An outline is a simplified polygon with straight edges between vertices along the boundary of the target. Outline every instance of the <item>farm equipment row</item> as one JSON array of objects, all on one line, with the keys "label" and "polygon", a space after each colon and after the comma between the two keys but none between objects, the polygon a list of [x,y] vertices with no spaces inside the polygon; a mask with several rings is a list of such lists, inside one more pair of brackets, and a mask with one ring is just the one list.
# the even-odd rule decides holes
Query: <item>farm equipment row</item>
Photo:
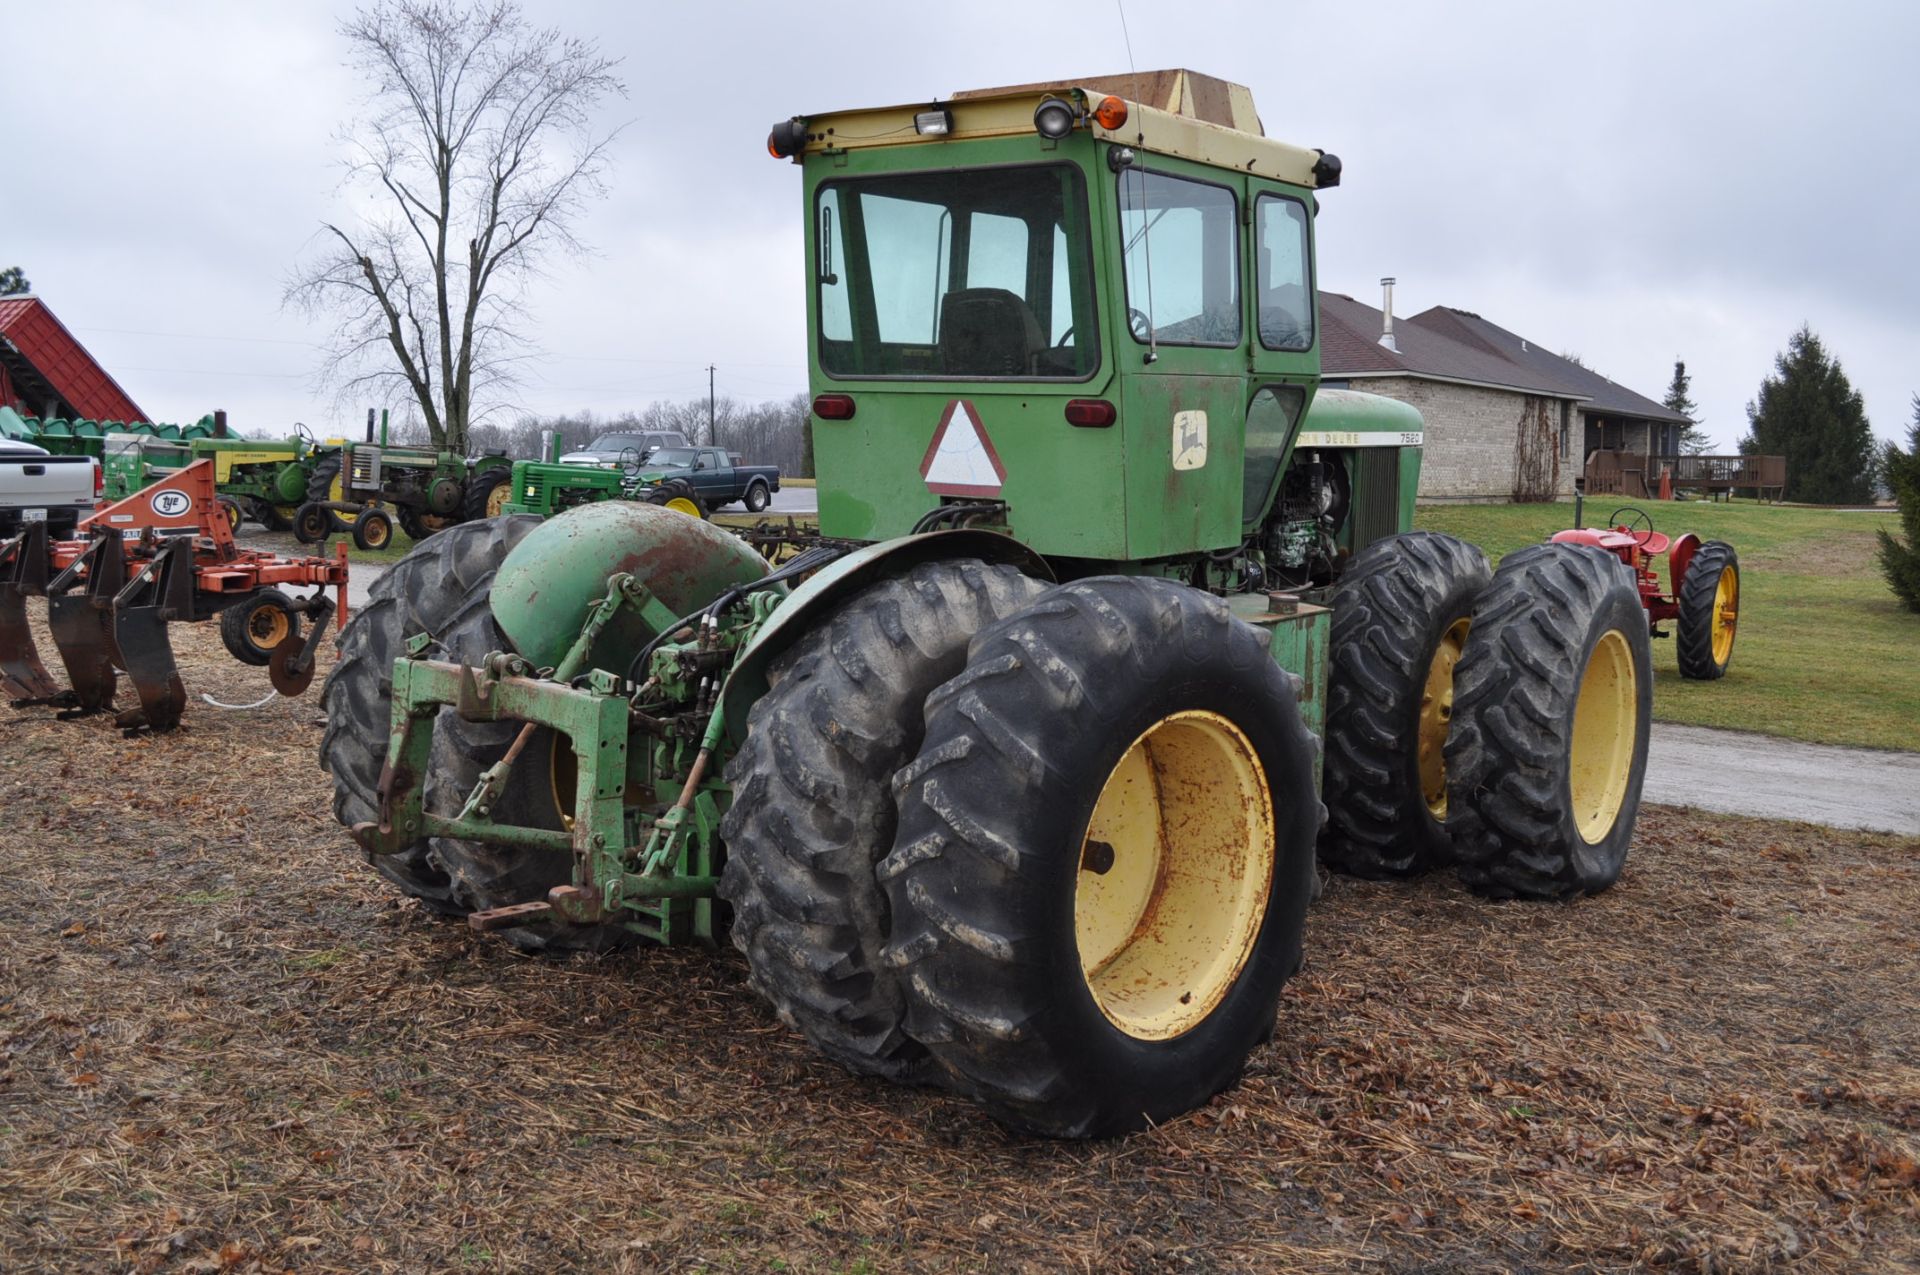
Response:
[{"label": "farm equipment row", "polygon": [[[74,539],[51,540],[44,523],[31,523],[0,546],[0,687],[17,706],[57,706],[63,717],[113,711],[119,673],[126,674],[140,702],[115,714],[123,730],[164,732],[178,726],[186,698],[168,634],[168,624],[220,618],[225,646],[242,662],[267,667],[272,687],[285,696],[299,695],[313,679],[318,645],[330,615],[344,626],[348,567],[343,545],[334,558],[293,558],[239,548],[217,495],[212,460],[198,460],[156,485],[106,505],[81,522]],[[68,688],[60,688],[40,658],[27,618],[25,598],[47,598],[48,626],[67,674]],[[289,597],[283,589],[313,587],[307,597]]]}]

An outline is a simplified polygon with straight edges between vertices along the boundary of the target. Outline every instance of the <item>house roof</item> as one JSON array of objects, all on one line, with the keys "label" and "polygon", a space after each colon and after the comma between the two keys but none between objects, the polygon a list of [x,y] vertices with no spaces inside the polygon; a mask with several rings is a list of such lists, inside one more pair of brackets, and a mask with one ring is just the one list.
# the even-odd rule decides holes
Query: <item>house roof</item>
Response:
[{"label": "house roof", "polygon": [[1322,372],[1328,376],[1408,375],[1480,384],[1578,401],[1583,411],[1681,423],[1688,418],[1468,311],[1436,306],[1410,318],[1395,318],[1396,352],[1378,344],[1384,323],[1381,311],[1341,294],[1322,293]]},{"label": "house roof", "polygon": [[1666,422],[1686,423],[1689,418],[1594,371],[1550,351],[1471,312],[1437,305],[1405,322],[1490,352],[1511,362],[1534,369],[1580,391],[1589,401],[1582,405],[1589,413],[1616,414]]},{"label": "house roof", "polygon": [[1324,376],[1411,375],[1488,385],[1529,393],[1576,400],[1585,397],[1584,393],[1539,369],[1518,364],[1485,347],[1464,342],[1442,332],[1397,320],[1394,333],[1398,350],[1390,350],[1380,344],[1383,322],[1382,311],[1341,294],[1320,293],[1322,364]]}]

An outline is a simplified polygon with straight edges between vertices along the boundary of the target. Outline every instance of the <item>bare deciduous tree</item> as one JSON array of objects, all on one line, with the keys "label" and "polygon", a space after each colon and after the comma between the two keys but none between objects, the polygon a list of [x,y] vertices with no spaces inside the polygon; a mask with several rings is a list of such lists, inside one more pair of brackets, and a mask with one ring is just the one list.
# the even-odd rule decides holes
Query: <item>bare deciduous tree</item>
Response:
[{"label": "bare deciduous tree", "polygon": [[365,215],[323,223],[324,248],[286,287],[289,302],[336,319],[321,376],[345,397],[369,392],[383,401],[412,400],[434,444],[466,451],[478,399],[511,383],[515,360],[526,348],[511,324],[526,283],[548,251],[579,251],[571,223],[586,200],[600,193],[611,135],[593,132],[594,108],[626,88],[595,44],[529,26],[513,0],[383,0],[342,24],[353,62],[372,84],[368,113],[343,134],[350,148],[346,186]]}]

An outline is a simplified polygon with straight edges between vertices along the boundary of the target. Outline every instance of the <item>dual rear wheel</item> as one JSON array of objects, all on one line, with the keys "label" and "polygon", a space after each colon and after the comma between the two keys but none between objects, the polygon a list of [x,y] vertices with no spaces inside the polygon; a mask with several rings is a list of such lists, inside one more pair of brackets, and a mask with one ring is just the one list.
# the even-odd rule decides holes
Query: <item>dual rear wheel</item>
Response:
[{"label": "dual rear wheel", "polygon": [[1652,670],[1647,620],[1630,571],[1613,556],[1583,545],[1549,544],[1520,549],[1490,573],[1481,552],[1441,534],[1417,532],[1377,542],[1357,555],[1335,596],[1325,781],[1330,817],[1319,855],[1333,869],[1366,877],[1408,876],[1452,864],[1469,887],[1492,897],[1561,898],[1604,890],[1619,878],[1637,816],[1651,719]]},{"label": "dual rear wheel", "polygon": [[972,1097],[1014,1128],[1062,1137],[1112,1134],[1188,1111],[1233,1081],[1251,1048],[1271,1034],[1281,986],[1297,967],[1321,808],[1312,788],[1313,740],[1301,724],[1292,678],[1271,661],[1265,637],[1206,594],[1162,580],[1107,577],[1046,589],[1007,568],[940,562],[865,592],[781,657],[728,774],[736,795],[723,830],[730,851],[720,893],[736,906],[734,937],[775,1009],[829,1055],[859,1071],[939,1084]]}]

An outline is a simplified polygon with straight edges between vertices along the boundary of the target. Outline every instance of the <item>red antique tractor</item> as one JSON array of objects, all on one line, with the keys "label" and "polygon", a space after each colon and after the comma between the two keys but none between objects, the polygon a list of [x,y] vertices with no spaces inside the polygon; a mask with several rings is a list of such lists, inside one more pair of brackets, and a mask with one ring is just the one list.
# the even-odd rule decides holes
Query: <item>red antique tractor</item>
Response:
[{"label": "red antique tractor", "polygon": [[[1552,542],[1591,545],[1616,556],[1633,570],[1641,599],[1648,614],[1652,637],[1668,636],[1657,627],[1664,621],[1674,620],[1679,671],[1686,678],[1711,681],[1724,676],[1733,652],[1739,604],[1739,564],[1734,547],[1722,541],[1703,541],[1691,532],[1674,539],[1655,530],[1650,514],[1637,507],[1627,506],[1613,511],[1607,528],[1576,528],[1553,534]],[[1651,561],[1667,553],[1671,592],[1663,592]]]}]

